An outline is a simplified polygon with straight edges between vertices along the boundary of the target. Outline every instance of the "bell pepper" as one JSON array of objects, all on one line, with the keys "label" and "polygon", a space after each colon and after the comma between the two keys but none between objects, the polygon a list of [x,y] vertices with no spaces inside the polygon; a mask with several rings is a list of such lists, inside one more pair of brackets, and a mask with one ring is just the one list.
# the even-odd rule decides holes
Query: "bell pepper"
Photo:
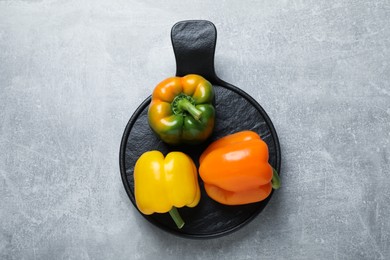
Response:
[{"label": "bell pepper", "polygon": [[175,77],[167,78],[156,86],[153,92],[150,105],[148,111],[148,117],[149,125],[158,136],[165,142],[172,145],[185,144],[197,144],[202,142],[210,136],[214,127],[215,115],[215,111],[212,104],[214,97],[214,92],[213,87],[210,82],[198,75],[191,74],[183,77]]},{"label": "bell pepper", "polygon": [[265,199],[270,195],[272,188],[276,189],[280,187],[280,182],[278,174],[268,162],[269,157],[267,144],[262,140],[258,134],[252,131],[243,131],[226,136],[210,144],[202,154],[200,158],[200,163],[199,174],[203,181],[206,192],[212,199],[220,203],[228,205],[238,205],[252,203],[261,201]]},{"label": "bell pepper", "polygon": [[176,224],[178,228],[182,228],[184,223],[177,209],[186,206],[191,207],[195,207],[198,203],[200,199],[200,191],[198,183],[197,172],[196,166],[189,156],[181,152],[171,152],[167,154],[165,158],[161,152],[157,151],[148,151],[141,155],[135,164],[134,175],[134,189],[137,208],[145,215],[149,215],[155,213],[164,213],[169,212]]}]

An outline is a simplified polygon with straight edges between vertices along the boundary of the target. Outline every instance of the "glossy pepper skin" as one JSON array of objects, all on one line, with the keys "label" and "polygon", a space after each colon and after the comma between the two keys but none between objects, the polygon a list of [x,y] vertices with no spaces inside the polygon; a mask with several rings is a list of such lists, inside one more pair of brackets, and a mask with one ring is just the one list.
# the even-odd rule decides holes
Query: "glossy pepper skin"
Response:
[{"label": "glossy pepper skin", "polygon": [[165,142],[172,145],[185,144],[197,144],[202,142],[210,136],[214,127],[215,115],[215,111],[212,104],[214,97],[214,92],[212,84],[199,75],[192,74],[182,77],[175,77],[167,78],[156,86],[153,92],[151,102],[148,111],[148,115],[149,125],[158,136]]},{"label": "glossy pepper skin", "polygon": [[157,151],[148,151],[141,155],[135,164],[134,175],[134,182],[135,196],[137,207],[143,214],[148,215],[155,213],[164,213],[169,212],[177,225],[180,229],[184,224],[176,208],[180,208],[185,206],[194,207],[199,203],[200,197],[200,191],[198,183],[197,172],[196,166],[189,156],[181,152],[171,152],[167,154],[165,158],[161,152]]},{"label": "glossy pepper skin", "polygon": [[239,205],[257,202],[264,200],[270,195],[272,188],[276,189],[280,187],[280,181],[277,173],[268,162],[269,157],[267,144],[262,140],[258,134],[252,131],[244,131],[226,136],[210,144],[200,157],[200,166],[199,173],[204,183],[205,189],[209,197],[220,203],[227,205]]}]

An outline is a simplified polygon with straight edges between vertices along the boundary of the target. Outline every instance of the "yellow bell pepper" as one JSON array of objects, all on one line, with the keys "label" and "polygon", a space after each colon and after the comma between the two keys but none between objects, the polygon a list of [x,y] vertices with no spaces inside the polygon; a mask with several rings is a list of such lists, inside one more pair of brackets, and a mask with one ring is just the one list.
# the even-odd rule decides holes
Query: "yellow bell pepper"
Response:
[{"label": "yellow bell pepper", "polygon": [[150,151],[142,154],[136,163],[134,171],[134,182],[135,196],[137,207],[143,214],[148,215],[155,213],[164,213],[169,212],[178,227],[182,228],[184,223],[179,214],[177,209],[185,206],[194,207],[199,203],[200,197],[200,191],[198,183],[197,170],[195,164],[189,156],[181,152],[171,152],[167,154],[165,158],[161,152],[157,151]]}]

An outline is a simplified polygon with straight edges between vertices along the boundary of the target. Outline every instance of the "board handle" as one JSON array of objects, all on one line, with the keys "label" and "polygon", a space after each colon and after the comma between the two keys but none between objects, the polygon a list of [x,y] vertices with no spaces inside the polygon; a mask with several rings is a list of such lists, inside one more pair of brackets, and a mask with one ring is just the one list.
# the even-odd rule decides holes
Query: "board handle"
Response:
[{"label": "board handle", "polygon": [[176,61],[176,76],[181,77],[190,74],[197,74],[202,76],[212,83],[220,81],[215,72],[214,63],[214,59],[217,35],[217,31],[215,26],[212,22],[205,20],[189,20],[187,21],[180,21],[173,26],[171,32],[171,38]]}]

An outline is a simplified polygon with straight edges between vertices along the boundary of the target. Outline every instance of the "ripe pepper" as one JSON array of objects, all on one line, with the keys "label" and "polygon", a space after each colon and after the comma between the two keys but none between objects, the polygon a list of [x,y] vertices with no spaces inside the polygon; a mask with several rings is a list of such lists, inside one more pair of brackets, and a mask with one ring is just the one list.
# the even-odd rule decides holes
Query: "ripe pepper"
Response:
[{"label": "ripe pepper", "polygon": [[272,188],[276,189],[280,187],[280,181],[277,173],[268,162],[269,157],[267,144],[262,140],[258,134],[252,131],[244,131],[226,136],[210,144],[200,157],[200,165],[199,172],[204,184],[205,189],[209,197],[220,203],[228,205],[238,205],[252,203],[262,201],[270,195]]},{"label": "ripe pepper", "polygon": [[214,97],[214,91],[210,82],[198,75],[191,74],[183,77],[175,77],[167,78],[156,86],[153,92],[151,103],[148,110],[148,115],[149,125],[158,136],[166,143],[175,145],[180,144],[195,144],[200,143],[209,137],[213,130],[215,118],[215,111],[212,104]]},{"label": "ripe pepper", "polygon": [[184,222],[176,209],[186,206],[194,207],[199,203],[200,197],[200,191],[198,183],[197,172],[196,166],[189,156],[181,152],[171,152],[167,154],[165,158],[161,152],[157,151],[151,151],[143,153],[135,164],[134,175],[134,182],[135,196],[137,207],[143,214],[148,215],[155,213],[164,213],[169,212],[178,227],[182,229]]}]

